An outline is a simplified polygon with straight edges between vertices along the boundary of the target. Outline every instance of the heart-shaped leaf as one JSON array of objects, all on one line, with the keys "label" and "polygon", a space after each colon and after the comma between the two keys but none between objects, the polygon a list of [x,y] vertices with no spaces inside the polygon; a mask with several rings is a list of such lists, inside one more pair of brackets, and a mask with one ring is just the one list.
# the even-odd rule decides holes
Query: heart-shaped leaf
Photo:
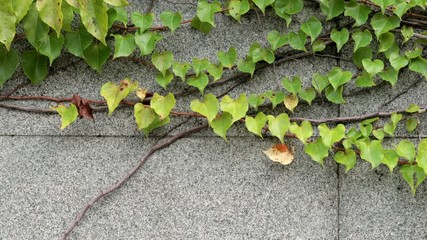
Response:
[{"label": "heart-shaped leaf", "polygon": [[232,121],[233,122],[237,121],[244,117],[245,117],[246,113],[248,110],[248,103],[247,98],[245,94],[241,94],[236,100],[232,99],[231,97],[227,95],[222,98],[220,106],[222,111],[230,113],[233,118]]},{"label": "heart-shaped leaf", "polygon": [[160,119],[165,119],[169,114],[174,107],[176,103],[175,97],[172,93],[168,93],[166,96],[162,96],[156,93],[155,92],[150,102],[150,105],[153,110],[160,116]]},{"label": "heart-shaped leaf", "polygon": [[210,94],[208,94],[204,96],[204,101],[202,102],[197,99],[193,100],[190,105],[191,110],[196,112],[206,117],[207,118],[209,123],[210,123],[214,120],[218,113],[219,109],[219,102],[215,96],[216,95]]},{"label": "heart-shaped leaf", "polygon": [[325,146],[329,148],[336,142],[340,141],[345,135],[345,126],[342,124],[338,124],[335,128],[331,129],[329,129],[325,123],[323,123],[318,126],[319,132],[319,134],[322,138],[322,140]]},{"label": "heart-shaped leaf", "polygon": [[261,132],[265,125],[267,120],[267,116],[264,113],[260,112],[259,112],[255,118],[248,116],[246,116],[245,121],[246,128],[251,132],[261,137],[262,139],[262,134]]},{"label": "heart-shaped leaf", "polygon": [[290,125],[290,121],[288,115],[284,113],[280,113],[277,117],[270,115],[267,116],[268,122],[268,127],[271,134],[279,139],[282,144],[284,141],[284,136],[285,134],[288,130]]}]

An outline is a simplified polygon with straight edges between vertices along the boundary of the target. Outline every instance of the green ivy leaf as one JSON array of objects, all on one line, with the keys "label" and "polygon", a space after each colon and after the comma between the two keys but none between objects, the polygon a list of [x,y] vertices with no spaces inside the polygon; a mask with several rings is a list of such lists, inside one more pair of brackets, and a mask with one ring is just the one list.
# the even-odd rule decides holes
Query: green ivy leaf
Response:
[{"label": "green ivy leaf", "polygon": [[304,148],[305,153],[307,153],[313,160],[322,165],[323,165],[324,161],[324,158],[328,156],[329,154],[329,148],[326,147],[323,143],[321,138],[319,138],[314,142],[308,143]]},{"label": "green ivy leaf", "polygon": [[389,59],[390,63],[392,66],[396,71],[397,72],[399,72],[400,69],[406,66],[409,62],[409,61],[406,57],[401,55],[397,52],[395,52],[390,54]]},{"label": "green ivy leaf", "polygon": [[108,21],[108,28],[111,28],[116,20],[117,14],[116,10],[114,9],[116,8],[110,7],[109,8],[107,11]]},{"label": "green ivy leaf", "polygon": [[155,81],[166,90],[167,86],[173,79],[174,75],[168,70],[167,70],[165,75],[163,77],[163,75],[160,71],[156,76]]},{"label": "green ivy leaf", "polygon": [[421,74],[427,79],[427,60],[421,57],[416,57],[418,58],[411,59],[409,66],[409,68],[410,70]]},{"label": "green ivy leaf", "polygon": [[253,77],[255,70],[255,63],[251,60],[253,59],[249,57],[245,60],[241,59],[238,60],[237,65],[238,70],[245,73],[248,73]]},{"label": "green ivy leaf", "polygon": [[70,107],[65,107],[67,106],[60,104],[60,105],[51,108],[58,112],[61,117],[61,129],[64,129],[76,120],[79,114],[78,113],[77,107],[73,104],[70,104]]},{"label": "green ivy leaf", "polygon": [[391,116],[391,121],[384,124],[384,131],[390,135],[393,136],[398,122],[401,120],[402,116],[402,114],[398,114],[394,113]]},{"label": "green ivy leaf", "polygon": [[326,47],[326,45],[324,41],[320,40],[315,40],[312,45],[312,49],[313,53],[323,51]]},{"label": "green ivy leaf", "polygon": [[163,37],[159,34],[157,32],[153,32],[149,31],[144,33],[140,33],[138,30],[135,34],[135,42],[139,48],[141,52],[141,55],[148,55],[152,53],[155,47],[157,42],[161,40]]},{"label": "green ivy leaf", "polygon": [[39,83],[44,80],[48,73],[48,58],[38,53],[34,50],[29,50],[31,51],[27,51],[22,54],[22,66],[25,74],[31,81],[31,83],[35,84]]},{"label": "green ivy leaf", "polygon": [[319,134],[322,138],[322,140],[324,144],[327,148],[331,148],[332,145],[336,142],[340,141],[345,135],[345,126],[342,124],[338,124],[335,128],[331,129],[329,129],[325,123],[323,123],[318,126],[319,132]]},{"label": "green ivy leaf", "polygon": [[17,22],[17,20],[13,7],[13,1],[3,1],[1,2],[0,13],[0,17],[1,15],[0,22],[0,40],[5,46],[8,51],[10,50],[10,46],[13,40],[16,33],[16,29],[15,26]]},{"label": "green ivy leaf", "polygon": [[7,50],[4,46],[0,45],[0,89],[1,89],[3,85],[8,79],[12,77],[13,74],[16,70],[19,64],[19,57],[17,51],[13,49]]},{"label": "green ivy leaf", "polygon": [[120,86],[112,82],[108,82],[103,85],[100,92],[101,96],[107,101],[107,105],[109,110],[109,115],[111,115],[116,108],[117,108],[121,101],[127,97],[131,92],[135,91],[138,87],[138,82],[136,81],[132,82],[129,78],[125,78],[120,82]]},{"label": "green ivy leaf", "polygon": [[234,47],[230,47],[228,52],[219,51],[217,55],[220,62],[223,66],[229,68],[229,69],[233,68],[234,64],[235,63],[237,59],[237,55],[236,50]]},{"label": "green ivy leaf", "polygon": [[374,79],[370,74],[365,71],[362,71],[364,72],[355,79],[355,83],[357,87],[370,87],[375,86]]},{"label": "green ivy leaf", "polygon": [[261,10],[264,15],[265,15],[265,8],[270,5],[274,3],[276,1],[274,0],[252,0],[253,3]]},{"label": "green ivy leaf", "polygon": [[396,2],[393,0],[372,0],[372,2],[378,5],[378,7],[379,5],[383,14],[384,14],[387,7]]},{"label": "green ivy leaf", "polygon": [[263,138],[261,132],[266,123],[267,119],[267,117],[264,113],[260,112],[259,112],[255,118],[248,116],[246,116],[245,121],[246,128],[251,132]]},{"label": "green ivy leaf", "polygon": [[105,40],[108,30],[108,17],[107,12],[108,8],[106,4],[101,0],[94,0],[90,1],[84,0],[78,0],[81,19],[84,26],[86,27],[87,31],[105,45],[107,45]]},{"label": "green ivy leaf", "polygon": [[301,124],[301,126],[297,126],[299,125],[295,122],[292,122],[289,129],[291,133],[294,133],[299,140],[304,144],[307,144],[307,139],[311,137],[313,134],[313,130],[312,126],[310,122],[304,120]]},{"label": "green ivy leaf", "polygon": [[141,129],[145,136],[149,136],[148,135],[153,129],[158,128],[167,124],[170,122],[170,117],[166,117],[165,119],[161,119],[158,115],[156,115],[154,120],[148,127]]},{"label": "green ivy leaf", "polygon": [[292,79],[292,80],[286,77],[282,78],[282,84],[285,89],[290,92],[294,94],[296,94],[300,91],[302,86],[302,82],[298,76],[294,76]]},{"label": "green ivy leaf", "polygon": [[294,49],[297,50],[306,51],[305,44],[307,36],[302,30],[299,30],[298,33],[292,32],[289,33],[288,37],[290,46]]},{"label": "green ivy leaf", "polygon": [[207,69],[210,63],[208,59],[205,58],[201,59],[197,58],[193,58],[192,60],[192,64],[194,71],[197,77],[202,71],[208,70]]},{"label": "green ivy leaf", "polygon": [[67,3],[76,9],[80,8],[79,7],[79,3],[78,0],[65,0]]},{"label": "green ivy leaf", "polygon": [[205,34],[209,33],[211,30],[213,26],[209,23],[205,22],[202,22],[197,16],[193,18],[190,25],[191,27],[196,29]]},{"label": "green ivy leaf", "polygon": [[133,52],[136,48],[135,39],[134,35],[130,34],[124,35],[126,36],[119,35],[115,34],[117,35],[113,35],[115,39],[115,42],[114,55],[113,59],[120,57],[126,57],[133,53]]},{"label": "green ivy leaf", "polygon": [[306,35],[310,36],[311,40],[312,44],[313,43],[315,39],[319,36],[322,30],[322,26],[321,22],[315,17],[313,16],[306,22],[305,22],[301,25],[301,29]]},{"label": "green ivy leaf", "polygon": [[129,5],[127,4],[129,3],[125,0],[104,0],[104,2],[108,4],[116,7],[121,7]]},{"label": "green ivy leaf", "polygon": [[102,44],[99,44],[93,43],[83,51],[84,59],[85,57],[85,62],[93,69],[99,72],[100,71],[102,67],[108,59],[110,54],[111,48]]},{"label": "green ivy leaf", "polygon": [[116,20],[123,23],[126,26],[127,25],[129,20],[127,11],[125,7],[115,7],[115,9],[117,13],[117,15]]},{"label": "green ivy leaf", "polygon": [[406,119],[406,130],[410,133],[411,133],[417,128],[418,124],[418,119],[413,117]]},{"label": "green ivy leaf", "polygon": [[52,33],[43,38],[43,39],[39,44],[39,52],[44,55],[48,57],[50,61],[50,65],[52,65],[53,61],[61,54],[62,47],[64,42],[64,38],[62,34],[58,39],[56,35],[57,34]]},{"label": "green ivy leaf", "polygon": [[333,90],[335,89],[331,86],[327,87],[325,91],[326,99],[327,97],[328,101],[338,104],[341,104],[346,103],[342,95],[343,91],[343,87],[342,85],[338,87],[337,90]]},{"label": "green ivy leaf", "polygon": [[375,137],[379,140],[382,141],[384,139],[385,135],[385,133],[383,129],[375,129],[377,130],[373,130],[372,132]]},{"label": "green ivy leaf", "polygon": [[384,65],[382,61],[378,59],[376,59],[373,61],[369,59],[363,59],[362,62],[362,64],[364,68],[369,75],[369,77],[371,77],[380,72],[384,69]]},{"label": "green ivy leaf", "polygon": [[152,56],[151,60],[153,64],[162,74],[165,78],[167,70],[171,67],[174,61],[174,57],[172,52],[168,51],[167,51],[160,53],[156,51]]},{"label": "green ivy leaf", "polygon": [[276,117],[269,115],[267,116],[268,122],[268,127],[271,134],[279,139],[281,143],[284,143],[284,136],[285,134],[288,130],[290,126],[290,121],[288,115],[285,113],[281,113]]},{"label": "green ivy leaf", "polygon": [[415,113],[420,111],[421,110],[419,106],[415,104],[410,104],[406,110],[406,112],[411,113]]},{"label": "green ivy leaf", "polygon": [[404,38],[402,43],[403,43],[407,42],[414,34],[414,31],[412,27],[408,27],[404,25],[401,30],[402,35]]},{"label": "green ivy leaf", "polygon": [[210,125],[215,133],[220,136],[227,141],[226,134],[227,130],[232,126],[232,117],[229,113],[225,112],[224,112],[213,120]]},{"label": "green ivy leaf", "polygon": [[24,17],[22,21],[25,35],[29,43],[37,50],[39,50],[40,46],[40,42],[42,42],[44,38],[48,37],[49,31],[49,26],[40,20],[39,14],[35,6],[35,4],[33,4],[30,9],[26,16]]},{"label": "green ivy leaf", "polygon": [[293,113],[294,108],[298,105],[299,101],[299,100],[296,94],[289,94],[291,95],[287,95],[284,99],[284,103],[285,107]]},{"label": "green ivy leaf", "polygon": [[345,8],[344,15],[352,17],[355,21],[353,27],[360,26],[364,24],[365,24],[368,19],[371,9],[367,6],[363,4],[358,4],[357,1],[353,0],[348,3],[345,4]]},{"label": "green ivy leaf", "polygon": [[399,155],[392,149],[384,149],[383,152],[383,157],[381,161],[381,163],[386,164],[389,169],[392,174],[394,168],[397,166],[399,158]]},{"label": "green ivy leaf", "polygon": [[337,52],[339,52],[343,46],[349,39],[349,30],[348,32],[347,28],[342,28],[341,31],[338,31],[338,30],[334,28],[331,33],[330,38],[331,36],[331,40],[335,42],[337,46]]},{"label": "green ivy leaf", "polygon": [[286,34],[282,34],[282,35],[276,30],[272,30],[274,31],[270,31],[267,36],[267,39],[271,47],[271,50],[274,51],[288,43],[288,35]]},{"label": "green ivy leaf", "polygon": [[329,81],[327,76],[321,75],[319,73],[315,73],[312,78],[312,85],[316,91],[320,94],[321,94],[324,89],[330,85]]},{"label": "green ivy leaf", "polygon": [[371,163],[373,169],[377,167],[378,167],[382,160],[384,155],[383,152],[383,148],[380,141],[376,140],[367,143],[363,142],[358,142],[358,146],[360,150],[360,157],[365,160]]},{"label": "green ivy leaf", "polygon": [[304,100],[310,105],[316,96],[316,93],[313,87],[308,87],[310,88],[300,90],[298,93],[299,97]]},{"label": "green ivy leaf", "polygon": [[336,17],[342,13],[343,13],[344,9],[344,0],[320,0],[320,7],[322,11],[327,17],[326,19],[327,21],[332,19],[332,18]]},{"label": "green ivy leaf", "polygon": [[156,118],[156,114],[153,109],[147,106],[145,106],[141,103],[138,103],[134,105],[134,114],[135,120],[137,124],[138,128],[138,130],[141,130],[148,127],[154,122]]},{"label": "green ivy leaf", "polygon": [[346,168],[345,172],[347,173],[350,170],[356,165],[356,155],[354,151],[350,149],[347,149],[345,152],[341,151],[336,152],[334,156],[334,160],[338,163],[343,164]]},{"label": "green ivy leaf", "polygon": [[222,79],[221,78],[223,74],[223,68],[222,64],[217,65],[213,63],[210,63],[208,66],[207,70],[210,76],[212,76],[214,82],[220,79]]},{"label": "green ivy leaf", "polygon": [[[12,9],[12,14],[13,12],[16,18],[16,23],[20,22],[24,17],[27,13],[33,2],[33,0],[16,0],[10,1],[6,0],[6,2],[2,2],[2,4],[3,8],[7,11],[9,9],[9,5],[8,7],[9,3]],[[4,18],[7,18],[9,16],[1,14]],[[11,20],[14,19],[12,16]],[[4,26],[3,23],[2,26]]]},{"label": "green ivy leaf", "polygon": [[[413,165],[408,164],[404,165],[400,168],[400,171],[402,175],[405,180],[409,185],[413,194],[414,195],[415,195],[417,187],[424,181],[426,177],[426,173],[424,172],[422,168],[417,165]],[[414,181],[414,174],[417,180],[416,183]]]},{"label": "green ivy leaf", "polygon": [[185,81],[187,72],[188,72],[191,67],[191,65],[187,63],[183,63],[175,62],[172,64],[173,74],[179,77],[184,81]]},{"label": "green ivy leaf", "polygon": [[241,94],[236,100],[232,99],[231,97],[227,95],[222,98],[220,106],[222,111],[230,113],[233,118],[232,121],[233,123],[239,120],[244,117],[245,117],[246,113],[248,110],[248,103],[247,98],[245,94]]},{"label": "green ivy leaf", "polygon": [[360,131],[365,138],[369,138],[370,134],[371,135],[373,128],[372,124],[359,124]]},{"label": "green ivy leaf", "polygon": [[41,20],[51,27],[55,30],[57,34],[57,38],[59,38],[61,34],[61,31],[63,23],[63,15],[61,7],[62,3],[62,0],[39,0],[36,2],[36,6],[40,16]]},{"label": "green ivy leaf", "polygon": [[208,3],[208,2],[204,0],[200,0],[198,3],[196,14],[200,21],[203,22],[209,23],[210,25],[215,26],[214,17],[214,16],[216,12],[220,12],[222,10],[221,6],[221,2],[215,1],[212,3]]},{"label": "green ivy leaf", "polygon": [[289,0],[287,1],[276,1],[274,7],[276,11],[277,13],[277,11],[285,13],[289,15],[293,15],[300,12],[303,8],[304,4],[302,0]]},{"label": "green ivy leaf", "polygon": [[406,159],[410,162],[412,162],[414,161],[416,156],[415,147],[413,143],[407,140],[403,140],[399,142],[399,143],[396,147],[396,151],[398,155]]},{"label": "green ivy leaf", "polygon": [[174,107],[176,103],[175,97],[172,93],[168,93],[166,96],[162,96],[156,93],[155,92],[150,102],[150,105],[153,110],[160,116],[160,119],[165,119],[169,114]]},{"label": "green ivy leaf", "polygon": [[65,46],[69,52],[78,57],[84,58],[83,51],[88,47],[89,47],[92,41],[93,37],[88,33],[84,27],[80,27],[78,31],[74,31],[68,32],[65,33]]},{"label": "green ivy leaf", "polygon": [[249,0],[231,0],[228,5],[229,13],[233,18],[240,22],[240,19],[243,14],[247,13],[250,9],[250,5],[248,1]]},{"label": "green ivy leaf", "polygon": [[369,30],[365,29],[362,33],[362,31],[358,29],[352,34],[352,38],[354,41],[354,51],[355,53],[358,49],[369,45],[372,40],[372,36]]},{"label": "green ivy leaf", "polygon": [[268,97],[272,104],[272,109],[274,109],[278,104],[282,103],[285,97],[285,93],[281,91],[273,93],[272,91],[268,91],[263,94],[267,97]]},{"label": "green ivy leaf", "polygon": [[426,138],[419,142],[418,147],[418,151],[416,161],[418,166],[425,170],[424,171],[427,175],[427,138]]},{"label": "green ivy leaf", "polygon": [[253,107],[257,112],[258,110],[258,106],[262,105],[265,101],[265,96],[261,94],[262,95],[250,94],[250,96],[248,98],[249,106]]},{"label": "green ivy leaf", "polygon": [[412,50],[405,51],[405,55],[408,59],[412,59],[416,58],[420,56],[422,52],[422,49],[419,47],[417,47]]},{"label": "green ivy leaf", "polygon": [[363,68],[362,60],[365,59],[371,59],[373,54],[371,48],[369,47],[362,47],[364,48],[360,48],[353,54],[352,59],[354,64],[359,68]]},{"label": "green ivy leaf", "polygon": [[398,72],[391,67],[387,68],[387,69],[380,73],[379,74],[382,79],[388,82],[393,86],[397,83],[398,77]]},{"label": "green ivy leaf", "polygon": [[165,11],[160,14],[160,18],[163,24],[168,27],[171,31],[172,33],[181,25],[182,17],[180,13],[178,12],[174,13],[169,11]]},{"label": "green ivy leaf", "polygon": [[154,17],[154,13],[152,13],[142,14],[137,12],[133,12],[131,16],[131,19],[134,25],[139,28],[139,32],[142,33],[143,33],[147,30],[153,25],[155,16]]},{"label": "green ivy leaf", "polygon": [[218,113],[219,109],[219,102],[215,95],[211,94],[208,94],[204,96],[204,101],[202,102],[195,98],[192,102],[191,100],[190,106],[191,110],[196,112],[206,117],[209,123],[210,123],[214,120]]},{"label": "green ivy leaf", "polygon": [[378,52],[384,52],[390,49],[393,45],[395,41],[395,39],[394,34],[390,32],[387,32],[383,34],[378,39],[380,43],[379,47]]},{"label": "green ivy leaf", "polygon": [[271,49],[266,49],[262,48],[258,42],[254,42],[250,47],[248,55],[252,60],[255,63],[259,61],[263,60],[270,64],[274,61],[275,57],[273,51],[272,53]]},{"label": "green ivy leaf", "polygon": [[400,26],[400,19],[395,15],[388,17],[385,15],[381,13],[376,13],[371,20],[371,25],[375,32],[375,36],[376,35],[378,39],[382,33],[388,32]]},{"label": "green ivy leaf", "polygon": [[352,79],[352,73],[349,71],[344,71],[340,68],[338,67],[334,67],[328,74],[328,79],[335,91],[341,86],[348,82]]},{"label": "green ivy leaf", "polygon": [[297,5],[294,5],[294,2],[301,2],[302,4],[302,0],[294,0],[292,1],[276,1],[274,4],[274,6],[275,14],[286,21],[286,27],[290,27],[289,26],[292,21],[292,15],[285,12],[287,11],[286,8],[287,4],[291,6],[292,7]]},{"label": "green ivy leaf", "polygon": [[191,86],[193,86],[199,89],[200,93],[203,94],[205,88],[208,84],[209,83],[209,79],[207,75],[206,74],[202,72],[197,76],[192,76],[187,79],[187,84]]}]

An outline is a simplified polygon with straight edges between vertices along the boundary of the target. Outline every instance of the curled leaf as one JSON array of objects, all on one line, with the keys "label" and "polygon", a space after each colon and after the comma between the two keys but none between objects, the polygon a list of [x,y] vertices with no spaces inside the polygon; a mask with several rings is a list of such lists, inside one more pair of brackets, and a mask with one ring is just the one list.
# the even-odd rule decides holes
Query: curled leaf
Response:
[{"label": "curled leaf", "polygon": [[288,164],[292,163],[292,162],[294,158],[294,153],[292,149],[288,149],[290,148],[285,144],[277,144],[265,151],[262,151],[273,161],[278,162],[284,165],[288,165]]}]

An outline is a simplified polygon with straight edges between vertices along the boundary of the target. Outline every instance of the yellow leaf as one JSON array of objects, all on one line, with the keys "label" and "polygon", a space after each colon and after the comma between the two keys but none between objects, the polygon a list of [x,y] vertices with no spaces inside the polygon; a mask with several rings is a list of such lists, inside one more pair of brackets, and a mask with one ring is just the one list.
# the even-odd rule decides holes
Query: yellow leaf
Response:
[{"label": "yellow leaf", "polygon": [[289,95],[285,97],[284,102],[285,107],[291,111],[292,113],[294,109],[297,106],[299,101],[297,96],[294,94],[290,95]]},{"label": "yellow leaf", "polygon": [[287,145],[285,144],[277,144],[265,151],[262,151],[273,161],[278,162],[284,165],[288,165],[288,164],[292,163],[292,162],[294,158],[294,153],[292,149],[289,149]]}]

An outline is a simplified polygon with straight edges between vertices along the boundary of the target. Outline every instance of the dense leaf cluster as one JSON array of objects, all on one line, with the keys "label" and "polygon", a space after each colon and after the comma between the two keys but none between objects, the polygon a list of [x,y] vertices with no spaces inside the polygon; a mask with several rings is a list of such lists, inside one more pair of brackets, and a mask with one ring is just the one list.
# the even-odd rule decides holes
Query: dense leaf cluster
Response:
[{"label": "dense leaf cluster", "polygon": [[[326,21],[337,19],[351,20],[351,24],[334,28],[326,35],[321,21],[313,16],[301,24],[299,30],[285,33],[273,30],[266,36],[269,46],[264,47],[258,42],[252,43],[245,57],[239,60],[235,48],[231,46],[227,52],[218,51],[216,60],[193,58],[191,62],[178,62],[171,51],[157,52],[156,43],[164,38],[158,31],[169,29],[172,35],[182,24],[190,23],[190,26],[206,34],[215,26],[215,13],[225,13],[239,22],[242,16],[250,11],[272,11],[289,26],[293,16],[304,9],[303,0],[278,1],[274,0],[231,0],[223,4],[217,1],[199,0],[195,15],[192,19],[184,20],[179,12],[164,11],[158,16],[152,13],[133,12],[129,21],[125,7],[128,3],[124,0],[41,0],[34,2],[30,0],[0,0],[1,25],[0,34],[0,87],[12,76],[20,64],[31,83],[39,83],[48,75],[48,68],[60,55],[63,49],[85,61],[93,70],[100,71],[111,54],[114,59],[135,54],[150,55],[152,64],[158,71],[155,81],[166,90],[173,80],[180,81],[199,90],[204,99],[193,99],[190,104],[191,111],[205,118],[215,133],[226,139],[227,130],[236,122],[244,122],[247,130],[261,137],[268,133],[284,142],[286,136],[295,136],[305,145],[304,151],[322,165],[325,158],[332,154],[335,161],[345,166],[347,171],[354,167],[358,156],[372,164],[373,169],[384,163],[391,171],[401,163],[400,172],[415,194],[416,187],[427,177],[427,139],[421,140],[418,147],[408,140],[402,140],[393,148],[383,148],[383,138],[393,135],[400,120],[406,120],[406,128],[410,133],[417,128],[419,114],[425,113],[427,109],[414,105],[409,106],[404,113],[393,113],[383,126],[378,126],[378,118],[364,119],[357,128],[348,129],[342,124],[333,127],[310,120],[293,120],[286,112],[275,116],[259,110],[260,105],[270,104],[273,109],[281,103],[292,113],[302,99],[310,105],[318,96],[325,96],[328,101],[337,104],[346,103],[342,93],[346,84],[353,81],[357,87],[372,87],[385,80],[393,86],[398,82],[400,70],[406,68],[427,78],[427,61],[425,57],[427,33],[422,31],[427,25],[410,20],[424,14],[427,0],[365,1],[323,0],[317,1]],[[272,64],[277,58],[275,51],[285,47],[302,52],[322,52],[329,46],[334,46],[337,53],[347,44],[353,48],[352,62],[360,71],[356,74],[336,66],[325,74],[316,73],[312,77],[311,86],[304,88],[299,76],[284,76],[282,82],[283,90],[248,95],[243,93],[235,99],[227,95],[220,98],[204,91],[208,84],[222,79],[224,71],[235,70],[253,76],[259,64]],[[110,115],[125,98],[134,92],[142,102],[134,104],[134,117],[139,130],[148,135],[150,131],[169,123],[176,101],[172,93],[162,96],[155,92],[146,104],[146,90],[130,79],[124,79],[118,84],[109,82],[102,87],[101,94],[106,100]],[[62,128],[66,127],[80,116],[79,108],[72,104],[68,107],[61,105],[54,108],[62,117]],[[14,49],[14,43],[24,38],[33,48],[20,53]],[[156,18],[160,19],[164,26],[153,26]],[[23,36],[16,34],[16,28],[23,27]],[[314,132],[318,132],[319,137],[313,137]],[[317,124],[317,130],[312,127]]]}]

